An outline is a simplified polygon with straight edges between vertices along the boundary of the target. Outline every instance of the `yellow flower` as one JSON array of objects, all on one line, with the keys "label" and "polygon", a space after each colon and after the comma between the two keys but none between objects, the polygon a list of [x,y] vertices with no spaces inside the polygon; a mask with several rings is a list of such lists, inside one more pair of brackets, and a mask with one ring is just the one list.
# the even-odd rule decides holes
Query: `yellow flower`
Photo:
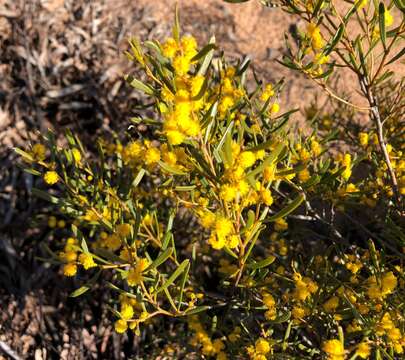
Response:
[{"label": "yellow flower", "polygon": [[307,33],[311,41],[313,48],[318,49],[322,48],[324,44],[324,42],[319,28],[316,24],[312,23],[309,23],[307,27]]},{"label": "yellow flower", "polygon": [[120,319],[116,321],[114,325],[115,331],[118,333],[123,333],[127,330],[128,326],[126,321],[124,319]]},{"label": "yellow flower", "polygon": [[221,186],[220,196],[221,198],[222,199],[227,202],[230,202],[236,199],[237,195],[238,192],[236,187],[232,185],[228,184],[226,184]]},{"label": "yellow flower", "polygon": [[139,284],[143,279],[142,273],[149,265],[149,261],[145,258],[140,258],[136,264],[135,268],[131,268],[128,272],[128,274],[127,281],[129,286],[134,286]]},{"label": "yellow flower", "polygon": [[76,164],[79,164],[80,163],[82,158],[81,155],[80,151],[76,148],[75,148],[73,149],[72,150],[72,155],[74,160]]},{"label": "yellow flower", "polygon": [[181,76],[187,74],[188,70],[189,72],[190,64],[190,58],[185,56],[178,56],[174,59],[173,64],[173,66],[175,70],[176,74]]},{"label": "yellow flower", "polygon": [[388,27],[392,25],[394,21],[393,17],[388,9],[385,9],[384,18],[385,22],[385,26]]},{"label": "yellow flower", "polygon": [[172,38],[168,38],[162,47],[162,51],[164,56],[170,58],[170,59],[174,57],[178,49],[178,45],[174,39]]},{"label": "yellow flower", "polygon": [[68,263],[63,266],[63,271],[64,275],[68,277],[72,277],[76,275],[77,271],[77,265],[74,263]]},{"label": "yellow flower", "polygon": [[215,223],[215,232],[219,237],[223,237],[224,238],[229,235],[233,230],[233,228],[232,221],[224,217],[220,216],[218,216]]},{"label": "yellow flower", "polygon": [[275,94],[272,84],[267,84],[263,92],[260,97],[261,100],[265,102],[271,97]]},{"label": "yellow flower", "polygon": [[127,303],[123,303],[121,306],[121,309],[120,314],[123,320],[128,320],[132,319],[132,318],[134,314],[134,310],[131,304]]},{"label": "yellow flower", "polygon": [[369,137],[368,133],[361,132],[360,134],[359,132],[359,141],[362,147],[366,147],[367,146],[369,141]]},{"label": "yellow flower", "polygon": [[105,246],[110,250],[114,251],[118,250],[121,246],[121,240],[118,235],[114,234],[112,234],[108,236],[104,241]]},{"label": "yellow flower", "polygon": [[274,114],[278,113],[280,109],[280,105],[277,103],[273,103],[270,109],[270,111],[273,115]]},{"label": "yellow flower", "polygon": [[219,250],[223,248],[226,244],[226,237],[213,233],[210,237],[208,241],[209,243],[214,249]]},{"label": "yellow flower", "polygon": [[342,344],[339,340],[335,339],[331,340],[328,340],[323,343],[323,347],[322,348],[324,352],[328,354],[328,359],[333,360],[343,360],[344,358],[344,348]]},{"label": "yellow flower", "polygon": [[90,268],[96,267],[97,265],[94,261],[93,256],[90,254],[86,253],[82,253],[79,257],[79,262],[83,265],[84,269],[88,270]]},{"label": "yellow flower", "polygon": [[231,249],[232,249],[236,248],[239,244],[239,236],[237,235],[231,235],[227,240],[226,245]]},{"label": "yellow flower", "polygon": [[208,228],[209,228],[214,225],[215,221],[215,214],[209,211],[204,211],[200,216],[200,222],[203,227]]},{"label": "yellow flower", "polygon": [[279,232],[284,231],[288,229],[288,224],[285,219],[281,218],[280,218],[275,221],[275,225],[274,226],[275,230]]},{"label": "yellow flower", "polygon": [[367,5],[368,0],[356,0],[356,5],[358,6],[358,10],[360,10]]},{"label": "yellow flower", "polygon": [[368,359],[371,353],[370,345],[367,342],[363,341],[358,346],[356,350],[356,355],[364,359]]},{"label": "yellow flower", "polygon": [[254,153],[250,151],[245,151],[241,153],[239,159],[239,165],[243,168],[247,168],[252,166],[256,161],[256,157]]},{"label": "yellow flower", "polygon": [[135,286],[139,284],[142,280],[142,274],[139,270],[135,268],[131,268],[128,272],[127,282],[129,286]]},{"label": "yellow flower", "polygon": [[57,225],[57,220],[55,216],[50,216],[48,219],[48,227],[53,228],[55,228]]},{"label": "yellow flower", "polygon": [[75,251],[71,250],[64,252],[63,260],[67,261],[68,262],[73,262],[77,260],[77,253]]},{"label": "yellow flower", "polygon": [[184,142],[184,141],[186,137],[183,133],[177,130],[168,130],[167,132],[166,130],[166,135],[170,144],[173,145],[178,145]]},{"label": "yellow flower", "polygon": [[116,231],[119,237],[124,238],[128,237],[131,233],[131,229],[132,229],[131,225],[127,223],[122,223],[124,224],[118,224],[116,227]]},{"label": "yellow flower", "polygon": [[255,343],[255,349],[258,354],[260,354],[265,355],[269,353],[271,349],[270,343],[265,339],[263,338],[259,338]]},{"label": "yellow flower", "polygon": [[44,180],[48,185],[52,185],[58,182],[59,178],[57,172],[53,171],[47,171],[44,175]]},{"label": "yellow flower", "polygon": [[320,144],[315,140],[311,140],[311,149],[313,153],[315,156],[319,156],[321,154],[322,150],[322,148]]},{"label": "yellow flower", "polygon": [[304,318],[306,313],[304,308],[299,306],[294,306],[291,313],[294,319],[300,319]]},{"label": "yellow flower", "polygon": [[324,310],[329,313],[335,311],[339,305],[339,298],[336,296],[334,296],[332,297],[326,301],[323,305]]},{"label": "yellow flower", "polygon": [[311,176],[309,170],[307,169],[305,169],[303,170],[298,173],[298,177],[301,182],[305,182],[309,180]]},{"label": "yellow flower", "polygon": [[39,143],[35,144],[34,144],[31,151],[31,155],[33,156],[34,160],[38,161],[42,161],[45,159],[46,155],[45,156],[46,150],[46,149],[44,145]]},{"label": "yellow flower", "polygon": [[146,165],[151,165],[156,164],[159,160],[160,162],[160,153],[159,149],[152,147],[148,149],[147,148],[145,155],[145,161]]}]

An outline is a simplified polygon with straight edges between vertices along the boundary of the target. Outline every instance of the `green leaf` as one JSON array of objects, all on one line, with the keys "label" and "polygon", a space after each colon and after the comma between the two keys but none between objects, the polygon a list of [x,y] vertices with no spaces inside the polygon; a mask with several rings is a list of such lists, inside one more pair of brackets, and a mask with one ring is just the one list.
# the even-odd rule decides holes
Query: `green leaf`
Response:
[{"label": "green leaf", "polygon": [[248,267],[249,268],[253,270],[255,270],[266,267],[270,265],[275,261],[276,257],[272,255],[265,259],[258,262],[249,264]]},{"label": "green leaf", "polygon": [[60,202],[59,198],[55,197],[44,191],[40,190],[36,188],[32,188],[31,192],[32,194],[33,195],[45,200],[54,204],[59,204]]},{"label": "green leaf", "polygon": [[176,175],[185,175],[187,174],[183,172],[162,161],[159,161],[158,163],[163,170],[171,174]]},{"label": "green leaf", "polygon": [[405,54],[405,47],[403,48],[391,59],[385,64],[388,65],[394,62],[400,58]]},{"label": "green leaf", "polygon": [[21,149],[17,148],[14,148],[14,151],[26,160],[33,163],[34,159],[30,154],[26,152]]},{"label": "green leaf", "polygon": [[101,273],[101,270],[98,270],[87,283],[81,287],[72,292],[69,296],[70,297],[77,297],[85,293],[89,290],[90,290],[93,285],[95,284],[99,277]]},{"label": "green leaf", "polygon": [[26,168],[25,170],[24,168],[24,172],[31,174],[35,176],[41,176],[41,172],[38,171],[34,169],[30,168]]},{"label": "green leaf", "polygon": [[316,17],[320,9],[325,1],[326,0],[319,0],[316,4],[313,11],[312,16],[315,17]]},{"label": "green leaf", "polygon": [[379,21],[380,33],[380,37],[384,47],[384,50],[386,47],[386,38],[385,19],[385,10],[386,12],[385,6],[383,2],[380,2],[379,7]]},{"label": "green leaf", "polygon": [[271,323],[278,324],[276,323],[281,323],[285,322],[289,320],[291,316],[291,312],[290,311],[286,311],[285,313],[279,316],[274,320],[271,321]]},{"label": "green leaf", "polygon": [[177,43],[179,43],[180,39],[180,26],[179,15],[178,4],[176,1],[175,11],[175,15],[173,31],[173,36]]},{"label": "green leaf", "polygon": [[397,8],[404,13],[405,13],[405,0],[394,0],[394,2]]},{"label": "green leaf", "polygon": [[85,239],[82,233],[77,227],[76,225],[72,224],[71,227],[74,235],[79,241],[81,247],[85,253],[89,253],[88,247]]},{"label": "green leaf", "polygon": [[203,305],[205,306],[198,306],[189,310],[187,310],[186,309],[185,314],[190,315],[196,314],[211,309],[211,307],[209,306]]},{"label": "green leaf", "polygon": [[154,269],[156,268],[167,260],[171,255],[173,251],[173,248],[170,247],[163,251],[153,262],[148,268],[147,270],[150,269]]},{"label": "green leaf", "polygon": [[324,50],[324,55],[326,56],[330,54],[339,42],[343,34],[345,26],[343,25],[345,24],[341,24],[338,29],[336,33],[330,42],[327,46],[325,52]]},{"label": "green leaf", "polygon": [[206,56],[211,51],[216,49],[216,45],[213,43],[209,43],[200,50],[191,60],[191,62],[193,62],[197,61],[202,58]]},{"label": "green leaf", "polygon": [[268,166],[272,164],[276,160],[283,150],[284,150],[285,146],[283,143],[279,143],[274,149],[270,155],[266,158],[265,159],[262,164],[256,167],[256,168],[246,175],[246,178],[252,178],[256,175],[260,173]]},{"label": "green leaf", "polygon": [[155,293],[158,293],[169,287],[181,274],[186,268],[189,264],[189,260],[187,259],[183,261],[174,272],[166,281],[161,287],[157,289]]},{"label": "green leaf", "polygon": [[133,179],[132,185],[133,187],[137,187],[139,184],[143,177],[146,172],[146,170],[142,168],[141,168],[134,180]]},{"label": "green leaf", "polygon": [[[202,62],[200,67],[197,72],[198,75],[205,75],[211,63],[214,53],[215,47],[214,47],[206,54],[203,61]],[[212,36],[209,41],[209,44],[215,45],[215,38],[216,37]]]},{"label": "green leaf", "polygon": [[305,197],[303,194],[300,194],[290,203],[276,214],[268,218],[265,222],[273,222],[281,218],[285,217],[296,209],[304,201]]},{"label": "green leaf", "polygon": [[129,85],[149,95],[154,95],[154,89],[148,85],[145,84],[131,75],[127,75],[123,78],[129,83]]},{"label": "green leaf", "polygon": [[231,121],[223,134],[221,139],[219,143],[215,149],[214,149],[213,153],[215,157],[218,162],[222,162],[222,159],[219,153],[226,139],[227,135],[227,134],[232,132],[233,124],[234,126],[234,121]]},{"label": "green leaf", "polygon": [[72,292],[69,296],[70,297],[77,297],[83,294],[89,290],[91,286],[85,285],[81,287]]},{"label": "green leaf", "polygon": [[190,268],[190,263],[188,263],[184,272],[183,273],[180,286],[180,290],[178,296],[178,303],[179,309],[180,309],[183,298],[184,289],[187,281],[188,279],[188,275]]}]

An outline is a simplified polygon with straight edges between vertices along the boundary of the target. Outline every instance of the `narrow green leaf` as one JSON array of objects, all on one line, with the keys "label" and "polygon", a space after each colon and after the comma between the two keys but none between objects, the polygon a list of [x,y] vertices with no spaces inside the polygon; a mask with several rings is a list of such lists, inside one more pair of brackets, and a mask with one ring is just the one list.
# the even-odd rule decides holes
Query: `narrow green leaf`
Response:
[{"label": "narrow green leaf", "polygon": [[180,290],[178,296],[178,303],[179,309],[180,309],[183,298],[184,289],[188,278],[188,275],[190,267],[190,263],[188,263],[184,272],[183,273],[180,286]]},{"label": "narrow green leaf", "polygon": [[83,294],[89,290],[91,288],[87,285],[85,285],[81,287],[72,292],[69,296],[70,297],[77,297]]},{"label": "narrow green leaf", "polygon": [[405,13],[405,0],[394,0],[394,2],[397,8],[404,13]]},{"label": "narrow green leaf", "polygon": [[33,162],[34,160],[32,156],[28,153],[24,151],[23,150],[18,148],[14,148],[14,151],[22,157],[29,162]]},{"label": "narrow green leaf", "polygon": [[38,197],[51,203],[55,204],[59,204],[60,202],[60,200],[56,197],[44,191],[40,190],[36,188],[32,188],[31,192],[32,194],[33,195]]},{"label": "narrow green leaf", "polygon": [[[198,75],[205,75],[211,63],[212,59],[214,55],[215,47],[214,47],[205,55],[204,59],[201,64],[197,72]],[[215,44],[215,38],[216,37],[212,36],[209,41],[209,44]]]},{"label": "narrow green leaf", "polygon": [[394,62],[399,59],[404,55],[405,55],[405,47],[403,48],[391,59],[385,64],[388,65]]},{"label": "narrow green leaf", "polygon": [[384,47],[384,50],[386,47],[386,37],[385,18],[385,10],[386,12],[385,6],[383,2],[380,2],[379,7],[379,21],[380,33],[380,37]]},{"label": "narrow green leaf", "polygon": [[343,34],[344,30],[344,24],[341,24],[338,29],[336,33],[330,42],[326,47],[326,51],[325,49],[324,54],[326,56],[330,54],[339,42]]},{"label": "narrow green leaf", "polygon": [[204,57],[211,51],[216,49],[216,45],[213,43],[209,43],[201,49],[191,60],[191,62],[194,62],[199,60]]},{"label": "narrow green leaf", "polygon": [[254,270],[266,267],[270,265],[275,261],[276,257],[272,255],[265,259],[255,263],[249,264],[248,267],[249,268],[253,270]]},{"label": "narrow green leaf", "polygon": [[211,307],[209,306],[203,305],[205,306],[198,306],[189,310],[186,310],[185,314],[190,315],[196,314],[211,309]]},{"label": "narrow green leaf", "polygon": [[173,248],[170,247],[163,251],[153,262],[148,268],[149,269],[154,269],[165,262],[171,255],[173,251]]},{"label": "narrow green leaf", "polygon": [[143,177],[146,172],[146,170],[142,168],[141,168],[138,173],[134,180],[133,179],[132,185],[133,187],[137,187],[141,181]]},{"label": "narrow green leaf", "polygon": [[154,95],[154,89],[148,85],[145,84],[131,75],[127,75],[123,78],[129,83],[129,85],[149,95]]},{"label": "narrow green leaf", "polygon": [[262,164],[256,167],[256,168],[246,175],[246,178],[251,178],[256,175],[262,172],[265,168],[273,163],[278,157],[286,146],[282,143],[279,143],[274,149],[270,155],[266,158],[265,159]]},{"label": "narrow green leaf", "polygon": [[159,164],[162,169],[167,172],[174,175],[185,175],[187,174],[162,161],[159,161]]},{"label": "narrow green leaf", "polygon": [[304,201],[305,197],[303,194],[300,194],[290,203],[276,214],[268,218],[265,222],[273,222],[277,220],[286,216],[292,212]]},{"label": "narrow green leaf", "polygon": [[176,1],[175,11],[175,15],[173,31],[173,36],[177,43],[179,43],[180,39],[180,28],[179,13],[178,4]]},{"label": "narrow green leaf", "polygon": [[161,287],[156,290],[156,293],[158,293],[165,289],[167,289],[181,274],[186,268],[188,266],[189,262],[189,260],[187,259],[185,260],[184,260],[174,272],[166,281]]}]

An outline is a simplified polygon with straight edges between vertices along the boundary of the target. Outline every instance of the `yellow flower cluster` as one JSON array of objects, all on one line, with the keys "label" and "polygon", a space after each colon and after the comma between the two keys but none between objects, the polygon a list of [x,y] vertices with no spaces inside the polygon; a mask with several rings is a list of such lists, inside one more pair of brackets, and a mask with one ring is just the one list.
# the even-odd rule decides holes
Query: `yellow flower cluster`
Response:
[{"label": "yellow flower cluster", "polygon": [[[214,94],[220,94],[221,96],[218,108],[219,113],[222,119],[227,115],[229,110],[230,110],[237,104],[238,100],[244,96],[244,91],[235,85],[235,81],[234,79],[236,75],[236,69],[233,67],[228,67],[226,70],[221,72],[221,84],[214,88]],[[233,112],[231,116],[232,119],[235,115]]]},{"label": "yellow flower cluster", "polygon": [[249,356],[251,360],[266,360],[269,353],[271,353],[272,347],[270,342],[264,338],[260,338],[258,339],[257,339],[254,346],[250,346],[246,349]]},{"label": "yellow flower cluster", "polygon": [[318,50],[322,48],[324,45],[324,41],[319,27],[317,24],[310,22],[307,26],[307,35],[311,42],[311,44],[314,50]]},{"label": "yellow flower cluster", "polygon": [[135,286],[140,284],[143,280],[143,273],[148,267],[150,263],[149,263],[148,259],[144,258],[140,258],[136,263],[134,267],[133,267],[128,271],[127,282],[129,286]]},{"label": "yellow flower cluster", "polygon": [[63,266],[63,272],[65,276],[71,277],[76,275],[78,269],[76,265],[81,264],[85,270],[92,268],[97,266],[92,255],[89,253],[82,252],[78,257],[79,246],[78,241],[76,238],[69,237],[67,240],[63,251],[59,253],[60,260],[65,263]]},{"label": "yellow flower cluster", "polygon": [[370,299],[384,299],[387,295],[391,294],[396,287],[398,282],[396,276],[390,271],[382,275],[378,283],[376,276],[371,276],[368,280],[368,285],[367,294]]},{"label": "yellow flower cluster", "polygon": [[169,39],[163,46],[163,51],[164,55],[171,59],[175,70],[175,80],[174,78],[175,89],[169,89],[166,85],[162,87],[161,95],[165,105],[160,107],[164,117],[164,121],[163,130],[168,140],[171,145],[178,145],[182,143],[189,137],[196,137],[200,132],[200,124],[198,111],[204,106],[203,97],[197,99],[204,82],[204,77],[200,75],[193,76],[188,73],[192,62],[191,60],[197,53],[197,45],[196,40],[192,37],[183,37],[179,44],[173,39]]},{"label": "yellow flower cluster", "polygon": [[234,232],[234,228],[232,223],[229,219],[224,216],[219,214],[215,215],[215,214],[209,211],[205,211],[200,214],[200,222],[203,227],[211,230],[211,234],[208,242],[213,248],[217,250],[221,249],[226,246],[232,249],[239,245],[239,237]]},{"label": "yellow flower cluster", "polygon": [[203,355],[208,356],[214,356],[218,360],[227,360],[228,358],[225,351],[225,345],[223,341],[219,338],[214,340],[211,339],[208,334],[199,320],[197,316],[190,316],[188,323],[189,327],[194,333],[193,337],[190,340],[190,344],[195,347],[201,346],[201,351]]},{"label": "yellow flower cluster", "polygon": [[333,340],[328,340],[324,342],[322,349],[327,355],[328,360],[344,360],[345,356],[344,346],[343,346],[342,342],[337,339],[331,339]]}]

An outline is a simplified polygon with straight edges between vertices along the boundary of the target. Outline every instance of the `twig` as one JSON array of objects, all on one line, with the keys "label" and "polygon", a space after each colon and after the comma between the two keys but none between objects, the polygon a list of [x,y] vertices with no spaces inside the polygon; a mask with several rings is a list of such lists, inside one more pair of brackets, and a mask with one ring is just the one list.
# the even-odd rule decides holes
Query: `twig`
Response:
[{"label": "twig", "polygon": [[376,127],[377,131],[377,135],[380,148],[383,154],[386,165],[391,179],[392,187],[398,206],[401,207],[401,196],[398,189],[398,184],[395,173],[392,166],[384,138],[382,121],[377,100],[367,82],[367,79],[363,75],[359,75],[359,79],[361,88],[369,103],[371,110],[371,117]]}]

